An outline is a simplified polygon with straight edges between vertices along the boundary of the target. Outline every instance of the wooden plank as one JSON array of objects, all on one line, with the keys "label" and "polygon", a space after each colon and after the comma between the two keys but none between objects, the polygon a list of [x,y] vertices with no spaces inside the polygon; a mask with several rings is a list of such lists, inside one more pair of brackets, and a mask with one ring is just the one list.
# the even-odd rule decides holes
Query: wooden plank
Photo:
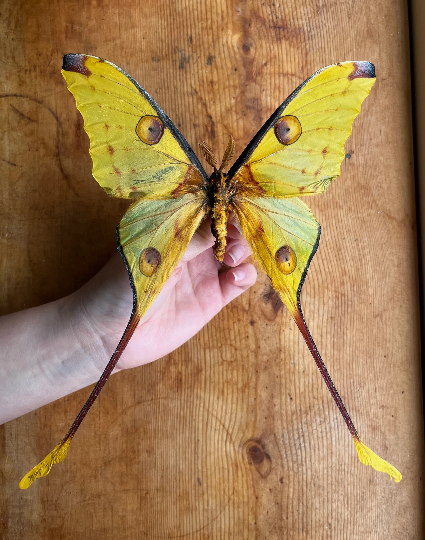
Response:
[{"label": "wooden plank", "polygon": [[340,60],[365,59],[375,63],[378,78],[349,139],[341,177],[323,196],[307,200],[324,229],[320,247],[310,269],[302,299],[307,322],[325,361],[366,443],[400,469],[404,480],[397,485],[358,462],[348,433],[292,320],[268,301],[269,282],[261,274],[255,287],[225,309],[186,345],[156,363],[114,376],[76,438],[65,463],[25,492],[18,489],[19,480],[63,435],[88,394],[87,388],[6,424],[1,430],[1,537],[7,539],[144,539],[161,538],[220,539],[423,538],[423,432],[419,360],[418,281],[412,150],[408,26],[406,1],[362,1],[212,2],[89,2],[3,1],[1,8],[3,62],[0,83],[1,129],[1,314],[5,314],[59,298],[74,291],[102,266],[115,249],[114,229],[127,204],[107,197],[91,177],[91,164],[82,121],[59,73],[63,53],[80,52],[101,56],[123,67],[153,95],[195,148],[204,137],[220,156],[231,132],[239,153],[268,116],[297,85],[319,68]]}]

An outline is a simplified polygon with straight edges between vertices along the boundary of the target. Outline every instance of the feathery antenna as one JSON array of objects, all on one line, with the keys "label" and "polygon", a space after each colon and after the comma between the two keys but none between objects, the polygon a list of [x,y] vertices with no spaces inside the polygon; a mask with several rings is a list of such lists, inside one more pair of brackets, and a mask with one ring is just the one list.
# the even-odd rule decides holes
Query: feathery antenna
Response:
[{"label": "feathery antenna", "polygon": [[199,144],[199,146],[208,164],[214,168],[214,172],[218,170],[218,163],[217,159],[209,145],[204,141],[201,141],[203,142]]},{"label": "feathery antenna", "polygon": [[229,141],[224,154],[223,157],[219,170],[222,171],[228,164],[232,158],[234,153],[235,145],[234,139],[233,138],[231,134],[229,140]]}]

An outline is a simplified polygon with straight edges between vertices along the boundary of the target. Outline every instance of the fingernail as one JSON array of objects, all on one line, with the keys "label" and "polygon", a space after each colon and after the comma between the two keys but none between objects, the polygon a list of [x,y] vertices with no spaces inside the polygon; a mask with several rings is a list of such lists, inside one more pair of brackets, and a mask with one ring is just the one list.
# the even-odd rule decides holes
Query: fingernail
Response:
[{"label": "fingernail", "polygon": [[240,269],[235,269],[237,270],[232,270],[232,273],[234,277],[235,282],[241,281],[242,280],[246,277],[246,273],[244,270]]},{"label": "fingernail", "polygon": [[243,247],[241,245],[237,244],[236,245],[232,247],[230,251],[228,253],[229,255],[232,259],[235,264],[243,257],[245,251]]}]

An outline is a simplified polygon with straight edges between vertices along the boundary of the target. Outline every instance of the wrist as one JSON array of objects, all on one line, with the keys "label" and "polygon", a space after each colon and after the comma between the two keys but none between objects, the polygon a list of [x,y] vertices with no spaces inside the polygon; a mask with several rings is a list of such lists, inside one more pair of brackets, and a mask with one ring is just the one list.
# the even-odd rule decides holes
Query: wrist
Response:
[{"label": "wrist", "polygon": [[[129,320],[132,308],[133,296],[127,272],[120,256],[116,254],[91,280],[78,290],[63,300],[62,310],[64,322],[62,326],[69,325],[75,340],[86,359],[88,372],[94,368],[99,378],[117,346]],[[121,371],[118,366],[114,369],[114,373]]]},{"label": "wrist", "polygon": [[93,383],[99,378],[99,370],[87,353],[87,345],[90,341],[89,335],[82,331],[74,312],[70,307],[70,298],[61,300],[2,317],[0,321],[0,339],[2,343],[2,350],[0,354],[0,364],[2,375],[0,382],[0,423],[4,423]]},{"label": "wrist", "polygon": [[100,376],[108,360],[102,337],[97,330],[92,316],[86,309],[79,290],[64,298],[57,301],[57,339],[55,343],[56,354],[63,369],[63,376],[74,380],[75,385],[81,388],[96,381]]}]

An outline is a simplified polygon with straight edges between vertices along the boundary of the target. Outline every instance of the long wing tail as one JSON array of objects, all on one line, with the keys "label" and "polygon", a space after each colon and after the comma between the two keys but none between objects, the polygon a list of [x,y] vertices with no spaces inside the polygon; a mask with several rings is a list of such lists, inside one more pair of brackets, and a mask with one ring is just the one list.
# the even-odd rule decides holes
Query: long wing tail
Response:
[{"label": "long wing tail", "polygon": [[134,310],[118,345],[97,383],[65,436],[55,448],[37,465],[26,474],[19,483],[20,489],[26,489],[38,478],[48,475],[53,465],[59,463],[66,457],[69,446],[73,437],[113,371],[135,330],[140,320],[140,316],[137,310]]},{"label": "long wing tail", "polygon": [[299,303],[297,309],[291,313],[311,353],[322,376],[349,430],[354,442],[361,463],[372,466],[375,470],[389,474],[390,478],[399,483],[402,478],[401,473],[389,463],[381,458],[371,450],[361,441],[357,431],[341,398],[331,378],[316,346],[306,324]]}]

